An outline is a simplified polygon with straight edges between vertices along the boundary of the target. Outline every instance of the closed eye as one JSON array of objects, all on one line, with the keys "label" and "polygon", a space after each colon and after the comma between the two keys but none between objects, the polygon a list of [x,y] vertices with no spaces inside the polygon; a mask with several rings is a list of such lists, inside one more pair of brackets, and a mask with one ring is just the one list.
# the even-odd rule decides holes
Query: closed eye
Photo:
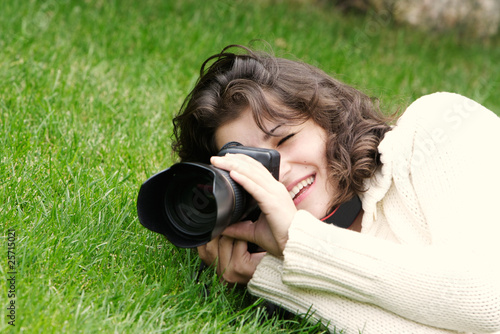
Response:
[{"label": "closed eye", "polygon": [[291,133],[293,134],[290,134],[281,139],[278,143],[277,146],[279,146],[286,142],[289,139],[295,135],[295,133]]}]

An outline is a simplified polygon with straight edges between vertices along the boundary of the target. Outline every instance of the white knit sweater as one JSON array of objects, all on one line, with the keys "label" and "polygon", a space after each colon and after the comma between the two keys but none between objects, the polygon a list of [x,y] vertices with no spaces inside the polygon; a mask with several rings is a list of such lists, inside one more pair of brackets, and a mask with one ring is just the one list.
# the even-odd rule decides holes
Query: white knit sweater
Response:
[{"label": "white knit sweater", "polygon": [[379,147],[383,165],[372,179],[365,181],[368,191],[360,195],[364,211],[361,234],[322,223],[304,210],[298,211],[289,230],[289,239],[284,252],[284,260],[268,255],[262,260],[248,286],[250,292],[300,314],[312,313],[314,318],[343,333],[454,333],[459,332],[482,333],[500,332],[500,118],[484,107],[460,95],[447,93],[437,93],[420,98],[409,107],[393,129],[387,133]]}]

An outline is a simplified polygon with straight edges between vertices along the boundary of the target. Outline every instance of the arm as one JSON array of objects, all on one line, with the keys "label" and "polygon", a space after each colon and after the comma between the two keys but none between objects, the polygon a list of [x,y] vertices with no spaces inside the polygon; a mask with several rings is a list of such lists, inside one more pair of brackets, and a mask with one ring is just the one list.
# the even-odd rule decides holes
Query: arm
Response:
[{"label": "arm", "polygon": [[361,302],[330,292],[319,290],[299,288],[289,284],[284,284],[282,280],[283,274],[283,262],[279,259],[268,254],[263,259],[248,286],[249,291],[253,294],[271,301],[293,312],[303,315],[311,316],[311,320],[321,321],[333,332],[341,332],[345,334],[377,334],[381,333],[392,334],[410,333],[415,334],[433,334],[456,333],[456,332],[423,325],[401,317],[393,313],[371,304]]},{"label": "arm", "polygon": [[[469,100],[454,94],[437,94],[418,101],[408,109],[407,115],[381,146],[382,157],[393,183],[386,195],[394,199],[379,202],[379,216],[385,213],[401,244],[343,230],[322,223],[302,212],[297,214],[290,228],[280,283],[291,289],[277,293],[269,287],[278,282],[265,283],[264,263],[258,267],[249,287],[253,292],[270,299],[276,299],[286,305],[311,302],[318,312],[325,312],[310,293],[325,293],[333,301],[342,296],[356,303],[368,303],[417,322],[442,328],[480,332],[500,331],[500,269],[496,258],[500,250],[498,241],[500,217],[496,208],[498,199],[494,192],[500,189],[500,181],[496,175],[499,163],[500,126],[498,118],[485,109]],[[327,318],[341,322],[345,320],[345,314]],[[366,319],[375,319],[373,314]]]},{"label": "arm", "polygon": [[[281,283],[295,293],[286,297],[294,301],[304,300],[313,291],[336,300],[339,295],[362,304],[367,303],[416,322],[442,328],[488,332],[497,330],[498,322],[498,300],[499,296],[498,283],[500,278],[493,267],[494,262],[485,263],[477,259],[476,254],[469,254],[465,251],[456,253],[444,247],[403,245],[323,224],[304,211],[300,211],[291,226],[281,274]],[[369,313],[358,321],[379,321],[379,314]],[[258,290],[263,289],[259,282],[252,279],[249,288]],[[331,320],[341,322],[345,320],[345,315],[339,314]],[[327,309],[321,309],[320,304],[314,304],[314,310],[332,312]],[[259,277],[262,272],[260,264],[254,277]],[[404,324],[408,320],[400,319]]]}]

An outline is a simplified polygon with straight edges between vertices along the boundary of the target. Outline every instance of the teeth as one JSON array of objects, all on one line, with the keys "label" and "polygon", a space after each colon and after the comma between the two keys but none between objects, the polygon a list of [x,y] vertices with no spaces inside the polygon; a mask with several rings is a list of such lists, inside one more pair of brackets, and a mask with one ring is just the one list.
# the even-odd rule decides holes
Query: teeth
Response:
[{"label": "teeth", "polygon": [[292,199],[305,187],[313,183],[315,178],[316,177],[312,176],[300,182],[296,185],[293,188],[289,193]]}]

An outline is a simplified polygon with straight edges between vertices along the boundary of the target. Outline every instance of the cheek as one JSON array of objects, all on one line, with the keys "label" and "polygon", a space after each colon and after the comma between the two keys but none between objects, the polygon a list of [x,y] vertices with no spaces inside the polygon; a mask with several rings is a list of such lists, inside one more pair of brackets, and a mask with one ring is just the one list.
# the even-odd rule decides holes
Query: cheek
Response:
[{"label": "cheek", "polygon": [[328,161],[326,151],[324,148],[322,149],[318,147],[313,157],[311,157],[312,159],[320,170],[327,170],[328,168]]},{"label": "cheek", "polygon": [[321,149],[321,148],[316,146],[315,148],[307,147],[295,150],[289,153],[295,157],[294,161],[299,161],[308,168],[311,167],[320,170],[326,169],[328,164],[326,155],[326,151]]}]

